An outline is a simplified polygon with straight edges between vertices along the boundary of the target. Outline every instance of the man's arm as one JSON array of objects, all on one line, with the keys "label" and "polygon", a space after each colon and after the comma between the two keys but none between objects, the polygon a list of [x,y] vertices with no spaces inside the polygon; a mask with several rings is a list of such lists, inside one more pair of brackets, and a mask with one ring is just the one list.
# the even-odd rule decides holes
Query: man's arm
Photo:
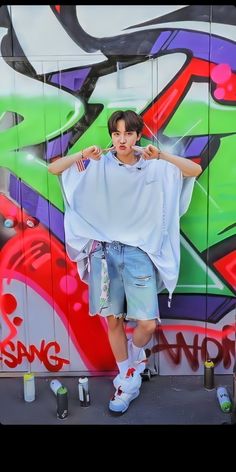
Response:
[{"label": "man's arm", "polygon": [[[142,157],[147,160],[152,159],[161,159],[171,163],[177,166],[185,177],[193,177],[193,176],[197,177],[203,171],[200,165],[194,162],[189,159],[170,154],[169,152],[159,150],[157,147],[150,144],[150,145],[146,146],[142,151]],[[132,147],[135,149],[135,146]]]},{"label": "man's arm", "polygon": [[159,155],[159,159],[162,159],[171,163],[177,166],[181,171],[184,177],[192,177],[194,176],[197,177],[202,171],[202,169],[200,165],[196,163],[189,159],[182,157],[173,155],[169,153],[164,151],[160,151]]},{"label": "man's arm", "polygon": [[83,156],[81,152],[79,152],[72,155],[59,158],[58,158],[48,165],[48,171],[53,174],[56,175],[58,175],[68,168],[75,162],[82,160],[82,156]]},{"label": "man's arm", "polygon": [[[97,146],[93,145],[85,149],[74,154],[56,159],[56,160],[48,165],[48,171],[53,174],[58,175],[68,168],[75,162],[86,159],[90,159],[99,160],[101,156],[101,155],[104,150],[100,148]],[[110,149],[111,148],[107,149],[106,150],[106,151]]]}]

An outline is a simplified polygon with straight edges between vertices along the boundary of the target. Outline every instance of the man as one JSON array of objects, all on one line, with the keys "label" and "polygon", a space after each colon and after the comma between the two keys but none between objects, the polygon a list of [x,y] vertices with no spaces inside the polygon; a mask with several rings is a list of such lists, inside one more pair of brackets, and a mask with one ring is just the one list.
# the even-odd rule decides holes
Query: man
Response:
[{"label": "man", "polygon": [[[141,373],[145,368],[146,355],[143,348],[149,341],[156,328],[156,321],[159,317],[158,300],[157,294],[166,287],[169,293],[169,304],[178,278],[180,252],[179,227],[179,218],[186,210],[190,201],[195,177],[201,173],[200,165],[181,157],[162,151],[152,144],[141,149],[137,144],[141,137],[143,126],[143,118],[131,110],[114,112],[108,120],[108,129],[114,146],[106,151],[94,145],[74,154],[57,160],[48,166],[49,171],[58,175],[62,173],[61,180],[65,202],[65,225],[66,247],[70,258],[76,261],[81,278],[89,284],[89,312],[91,316],[99,314],[107,319],[109,340],[119,371],[113,382],[116,391],[109,403],[109,409],[116,413],[124,413],[132,400],[139,395],[141,383]],[[124,327],[124,316],[129,320],[137,321],[131,340],[127,343]],[[123,312],[125,299],[127,303],[127,314]],[[89,159],[87,167],[82,164],[84,159]]]}]

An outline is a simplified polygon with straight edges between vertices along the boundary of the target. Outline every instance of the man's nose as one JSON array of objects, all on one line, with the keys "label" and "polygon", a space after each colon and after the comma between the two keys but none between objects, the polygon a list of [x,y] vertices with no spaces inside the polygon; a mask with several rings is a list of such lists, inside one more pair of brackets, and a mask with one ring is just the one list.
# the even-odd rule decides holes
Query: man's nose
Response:
[{"label": "man's nose", "polygon": [[120,135],[120,143],[125,143],[126,141],[126,139],[125,135]]}]

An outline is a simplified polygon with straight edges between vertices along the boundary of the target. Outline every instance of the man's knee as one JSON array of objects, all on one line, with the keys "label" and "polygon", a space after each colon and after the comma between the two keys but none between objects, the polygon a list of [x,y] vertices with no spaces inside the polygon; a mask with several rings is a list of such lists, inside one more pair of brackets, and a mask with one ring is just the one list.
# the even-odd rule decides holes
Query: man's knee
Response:
[{"label": "man's knee", "polygon": [[123,327],[123,317],[118,317],[120,318],[113,316],[115,315],[109,315],[108,317],[107,315],[108,327],[110,331],[114,331]]},{"label": "man's knee", "polygon": [[143,320],[138,322],[138,324],[145,333],[151,335],[155,332],[156,326],[156,321],[155,319],[153,320]]}]

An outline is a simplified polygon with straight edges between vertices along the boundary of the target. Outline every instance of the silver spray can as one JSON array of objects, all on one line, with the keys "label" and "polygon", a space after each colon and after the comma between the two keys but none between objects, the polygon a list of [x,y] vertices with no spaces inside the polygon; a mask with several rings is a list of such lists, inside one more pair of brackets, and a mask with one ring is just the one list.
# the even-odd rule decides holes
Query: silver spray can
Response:
[{"label": "silver spray can", "polygon": [[50,387],[52,391],[53,391],[56,396],[57,394],[57,392],[60,387],[62,387],[62,386],[61,382],[56,379],[53,379],[50,383]]},{"label": "silver spray can", "polygon": [[214,365],[213,361],[209,359],[204,364],[204,385],[205,389],[210,390],[214,389]]},{"label": "silver spray can", "polygon": [[90,397],[88,383],[88,378],[86,377],[81,377],[79,378],[78,389],[79,393],[80,405],[86,407],[90,405]]},{"label": "silver spray can", "polygon": [[219,387],[217,387],[217,396],[219,403],[220,407],[222,411],[227,413],[231,411],[232,405],[229,395],[226,388],[221,386]]},{"label": "silver spray can", "polygon": [[33,374],[31,373],[25,373],[24,376],[23,380],[24,382],[24,400],[27,402],[31,402],[35,400],[35,379]]}]

